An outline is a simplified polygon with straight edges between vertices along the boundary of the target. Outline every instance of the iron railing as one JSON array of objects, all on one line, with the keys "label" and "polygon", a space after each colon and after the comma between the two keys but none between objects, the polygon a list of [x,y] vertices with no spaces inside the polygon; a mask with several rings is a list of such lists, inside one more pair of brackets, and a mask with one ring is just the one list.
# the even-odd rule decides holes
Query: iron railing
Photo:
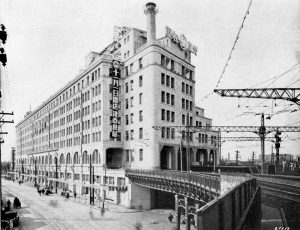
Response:
[{"label": "iron railing", "polygon": [[186,196],[190,198],[204,202],[207,202],[211,200],[220,195],[220,177],[216,175],[197,173],[183,172],[167,170],[148,170],[130,169],[126,169],[125,174],[132,182],[140,185],[146,187],[159,190],[170,192]]}]

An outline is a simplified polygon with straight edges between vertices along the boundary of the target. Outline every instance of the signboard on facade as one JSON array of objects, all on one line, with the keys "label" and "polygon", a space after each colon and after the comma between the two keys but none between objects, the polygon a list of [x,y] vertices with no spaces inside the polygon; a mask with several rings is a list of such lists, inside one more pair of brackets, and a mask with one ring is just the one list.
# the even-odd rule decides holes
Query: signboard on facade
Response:
[{"label": "signboard on facade", "polygon": [[165,31],[165,35],[171,39],[173,41],[179,45],[181,49],[185,51],[189,51],[197,55],[197,52],[198,48],[194,45],[192,43],[188,42],[184,34],[182,34],[178,36],[170,27],[166,26]]},{"label": "signboard on facade", "polygon": [[115,140],[118,138],[119,134],[118,130],[119,110],[119,93],[120,95],[119,89],[121,73],[120,69],[120,65],[119,61],[114,60],[112,64],[114,66],[113,67],[109,69],[110,77],[112,77],[112,117],[111,122],[112,128],[111,137]]}]

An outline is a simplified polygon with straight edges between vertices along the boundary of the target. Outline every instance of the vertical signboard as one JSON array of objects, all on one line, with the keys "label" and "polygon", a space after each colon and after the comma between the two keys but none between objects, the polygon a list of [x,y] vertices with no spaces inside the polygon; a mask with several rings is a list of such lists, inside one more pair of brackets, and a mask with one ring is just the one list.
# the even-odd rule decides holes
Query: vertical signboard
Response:
[{"label": "vertical signboard", "polygon": [[117,140],[119,135],[118,129],[119,113],[119,86],[121,74],[120,73],[120,64],[118,61],[114,60],[112,64],[113,64],[113,67],[109,69],[110,77],[112,77],[112,113],[111,122],[112,128],[111,137],[113,140]]}]

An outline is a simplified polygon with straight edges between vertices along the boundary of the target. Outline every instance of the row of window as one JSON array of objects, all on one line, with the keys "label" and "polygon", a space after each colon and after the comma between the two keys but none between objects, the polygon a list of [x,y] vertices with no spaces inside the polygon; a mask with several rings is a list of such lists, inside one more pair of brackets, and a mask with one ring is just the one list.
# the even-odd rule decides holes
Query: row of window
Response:
[{"label": "row of window", "polygon": [[182,109],[184,109],[192,111],[193,109],[193,102],[186,99],[182,98]]},{"label": "row of window", "polygon": [[161,120],[164,121],[171,122],[175,122],[175,112],[169,110],[161,109]]},{"label": "row of window", "polygon": [[[126,77],[132,74],[138,70],[143,68],[143,62],[142,58],[139,58],[138,61],[137,66],[138,67],[134,68],[134,63],[132,63],[129,65],[129,69],[128,66],[125,66],[124,71],[125,71],[124,75],[125,73],[125,77]],[[124,57],[126,60],[126,54],[125,52]],[[129,57],[129,50],[128,53],[127,57]]]},{"label": "row of window", "polygon": [[[129,88],[130,86],[130,91],[134,90],[134,80],[130,80],[130,82],[126,82],[125,85],[125,93],[128,93],[129,92]],[[143,85],[143,76],[141,76],[143,75],[139,76],[139,87],[142,87]]]},{"label": "row of window", "polygon": [[[125,139],[126,141],[133,140],[134,138],[134,130],[132,129],[133,130],[128,131],[130,130],[125,131]],[[143,139],[143,128],[139,128],[139,139]]]},{"label": "row of window", "polygon": [[[125,150],[126,160],[128,162],[133,162],[134,160],[134,155],[133,155],[131,150]],[[143,149],[139,149],[139,161],[143,161]]]},{"label": "row of window", "polygon": [[175,130],[176,129],[167,127],[162,127],[161,132],[161,138],[166,139],[175,139]]},{"label": "row of window", "polygon": [[188,94],[192,96],[193,94],[193,87],[192,86],[187,84],[183,82],[182,83],[182,93],[184,93]]},{"label": "row of window", "polygon": [[[126,98],[125,101],[125,109],[128,109],[129,107],[129,101],[130,103],[130,107],[134,107],[134,97],[132,97],[134,96],[130,97],[130,99]],[[142,99],[143,95],[141,92],[139,95],[139,103],[141,106],[142,103]]]},{"label": "row of window", "polygon": [[[83,80],[77,82],[77,88],[75,83],[73,86],[72,86],[59,96],[58,96],[54,99],[46,106],[34,114],[30,120],[25,121],[23,125],[27,126],[28,125],[34,120],[36,120],[43,115],[47,113],[66,100],[67,100],[76,93],[93,82],[98,78],[100,77],[100,68],[94,70],[91,74],[91,83],[90,80],[90,75],[86,76],[86,82],[85,84],[85,79],[81,79]],[[89,99],[89,93],[87,93],[84,97],[85,101]],[[72,105],[68,105],[69,109],[69,111]],[[62,113],[66,112],[64,110],[60,112]],[[22,129],[22,125],[18,128]],[[59,116],[57,115],[57,113],[55,117]],[[78,104],[78,99],[77,102]],[[75,107],[75,102],[74,105]]]},{"label": "row of window", "polygon": [[174,89],[175,87],[175,80],[172,76],[171,78],[170,76],[163,73],[161,73],[161,84],[171,88]]},{"label": "row of window", "polygon": [[193,78],[194,72],[186,67],[182,65],[181,65],[170,58],[166,56],[161,54],[161,66],[171,71],[184,77],[188,79],[193,80]]},{"label": "row of window", "polygon": [[168,104],[169,105],[175,105],[175,95],[169,93],[164,91],[161,91],[161,102],[164,103]]},{"label": "row of window", "polygon": [[[128,114],[126,115],[125,116],[125,125],[128,125],[129,123],[129,117],[130,117],[130,123],[133,124],[134,122],[134,113],[131,113],[130,116]],[[139,121],[143,121],[143,112],[141,109],[139,112]]]}]

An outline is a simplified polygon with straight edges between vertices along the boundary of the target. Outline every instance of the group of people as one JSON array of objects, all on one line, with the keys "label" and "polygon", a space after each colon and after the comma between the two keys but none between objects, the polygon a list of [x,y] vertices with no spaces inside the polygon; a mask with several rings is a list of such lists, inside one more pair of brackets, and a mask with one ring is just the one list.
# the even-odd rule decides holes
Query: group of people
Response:
[{"label": "group of people", "polygon": [[[171,212],[168,217],[168,219],[171,223],[173,219],[173,216]],[[190,220],[190,224],[195,226],[195,223],[194,218],[191,218]],[[182,221],[182,224],[186,224],[186,220],[185,217]]]},{"label": "group of people", "polygon": [[[5,206],[2,200],[1,199],[1,204],[2,210],[4,206],[4,211],[7,212],[5,211],[10,211],[11,209],[11,202],[8,198],[5,204]],[[21,208],[21,204],[20,200],[16,197],[15,196],[13,203],[13,208],[16,209]]]}]

